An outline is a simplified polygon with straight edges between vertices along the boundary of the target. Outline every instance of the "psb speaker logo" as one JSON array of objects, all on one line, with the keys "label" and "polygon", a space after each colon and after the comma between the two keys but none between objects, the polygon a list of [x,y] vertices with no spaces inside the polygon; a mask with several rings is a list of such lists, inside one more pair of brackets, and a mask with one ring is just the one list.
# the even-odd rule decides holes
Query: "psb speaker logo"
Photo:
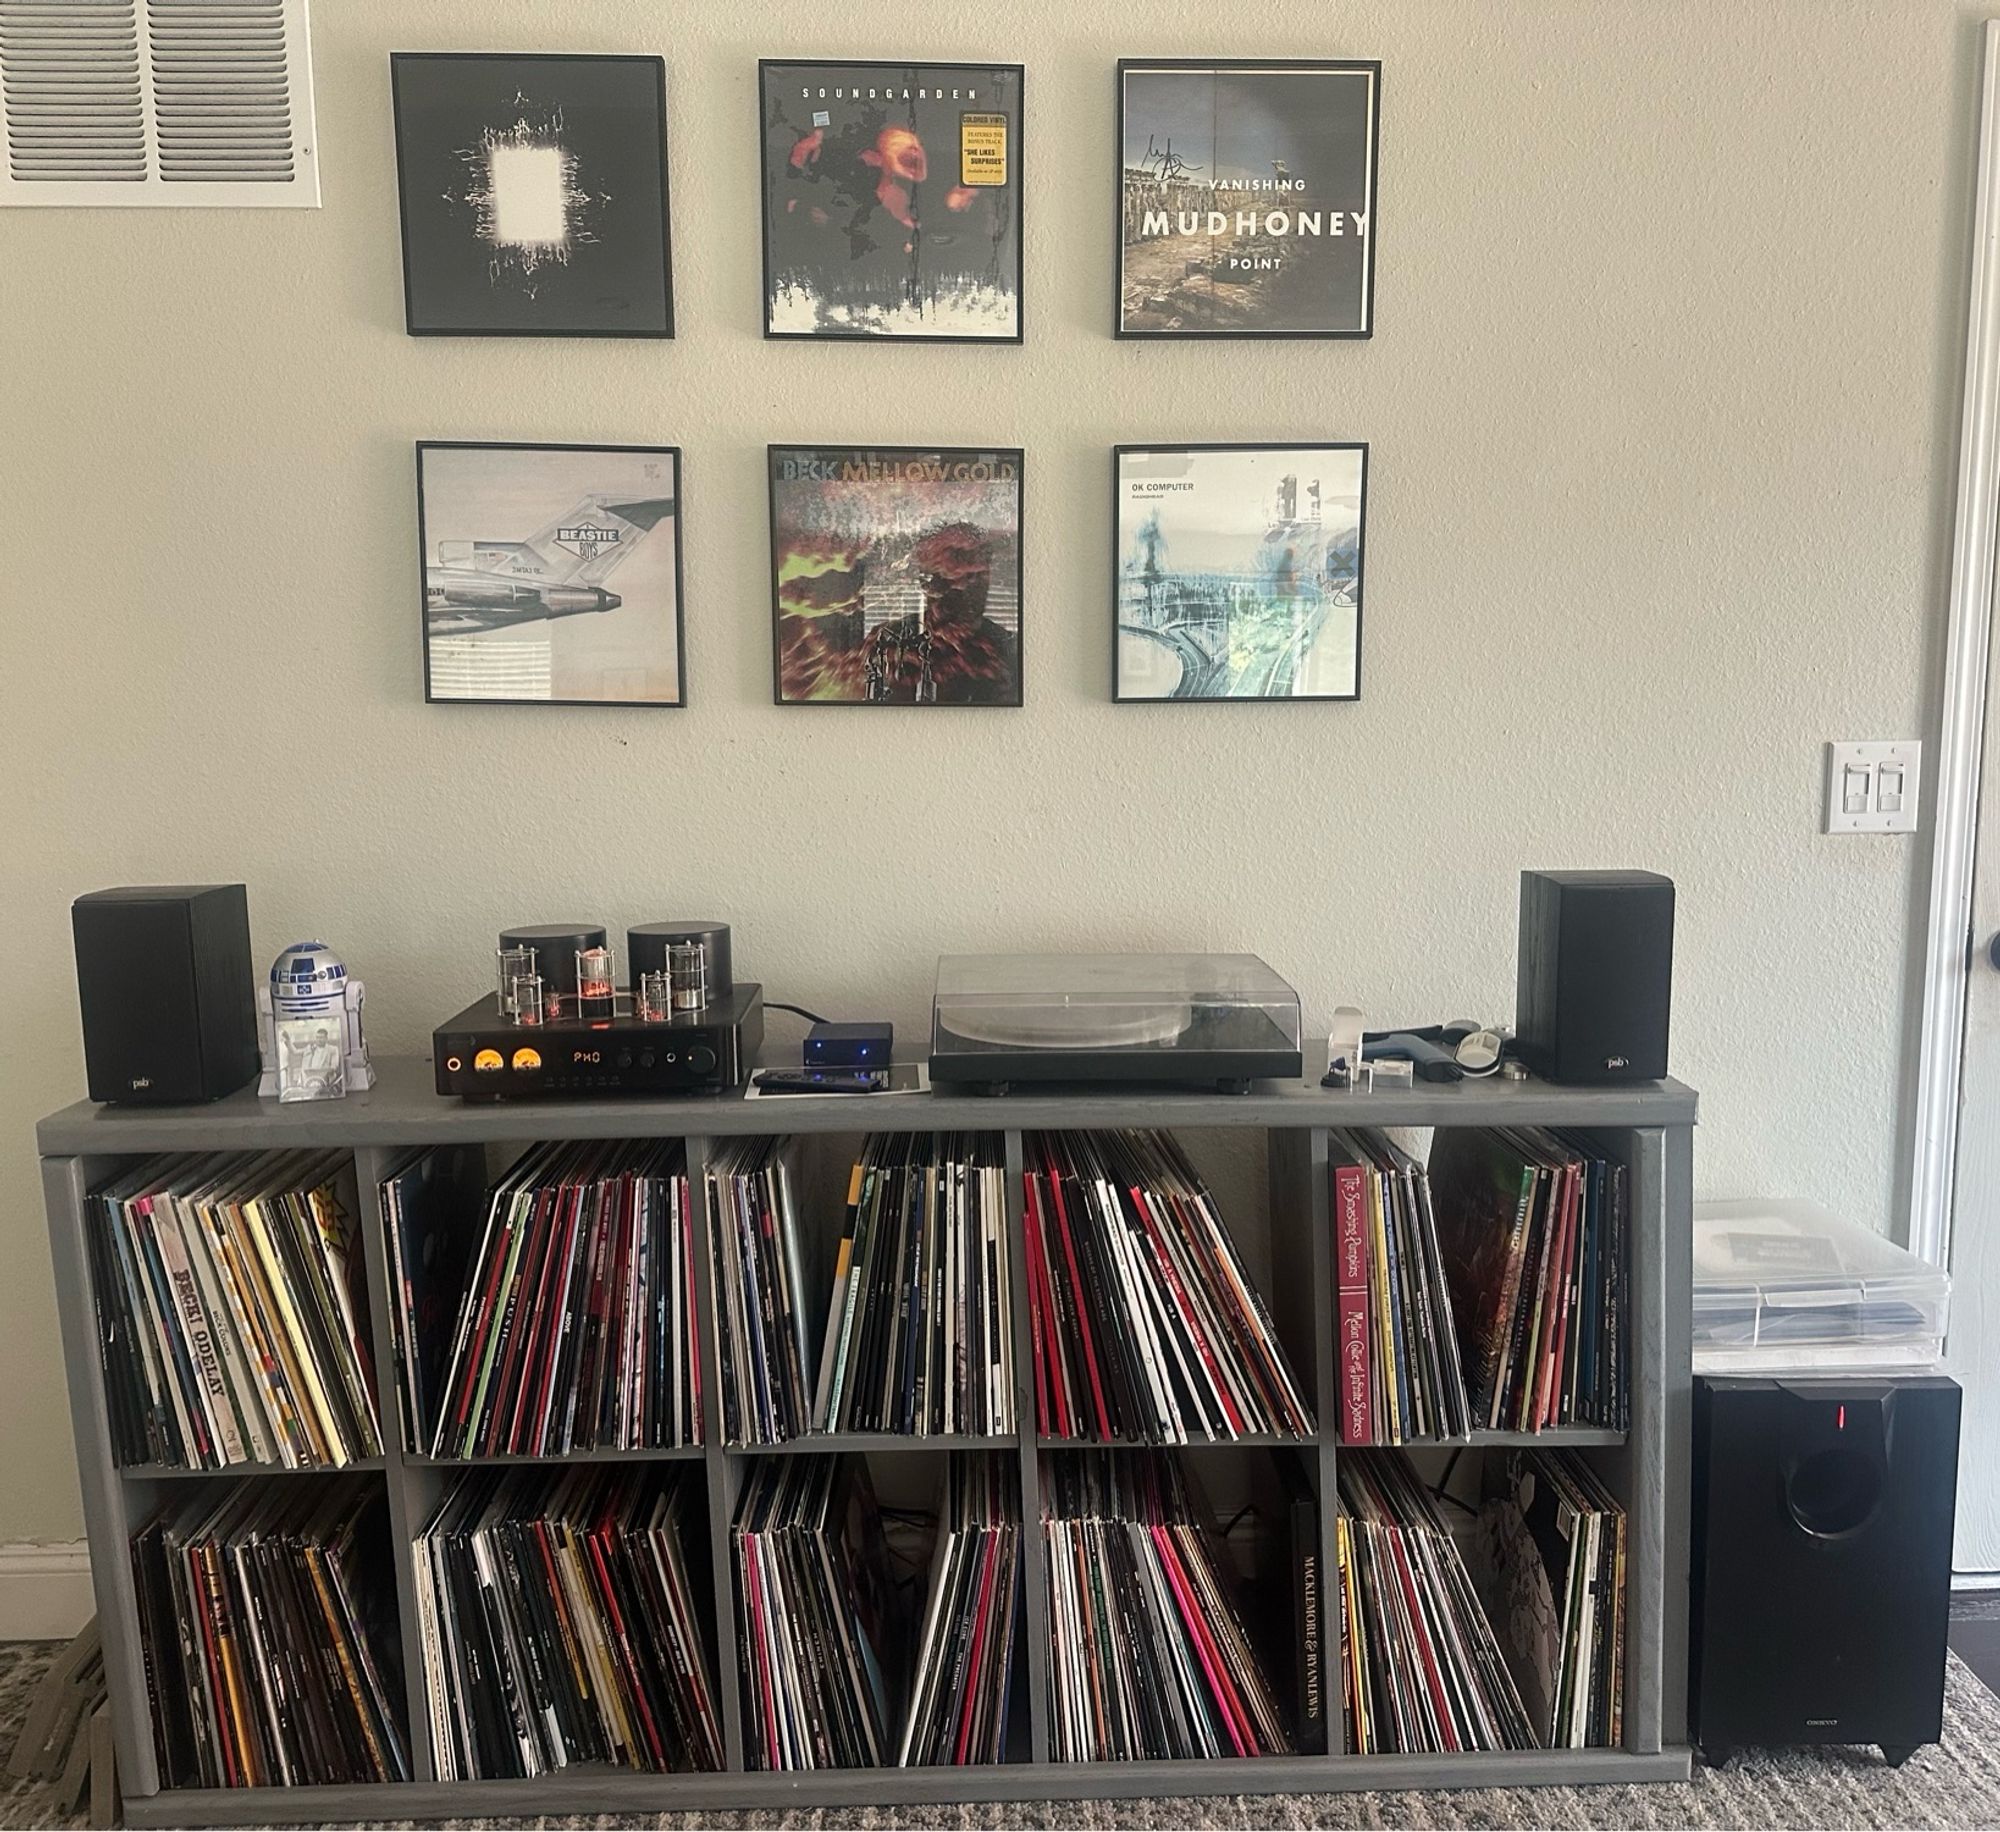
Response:
[{"label": "psb speaker logo", "polygon": [[1606,1058],[1604,1064],[1605,1070],[1622,1070],[1630,1067],[1630,1059],[1621,1055],[1615,1055]]},{"label": "psb speaker logo", "polygon": [[153,1085],[153,1079],[148,1076],[140,1076],[131,1079],[129,1086],[134,1090],[143,1090]]}]

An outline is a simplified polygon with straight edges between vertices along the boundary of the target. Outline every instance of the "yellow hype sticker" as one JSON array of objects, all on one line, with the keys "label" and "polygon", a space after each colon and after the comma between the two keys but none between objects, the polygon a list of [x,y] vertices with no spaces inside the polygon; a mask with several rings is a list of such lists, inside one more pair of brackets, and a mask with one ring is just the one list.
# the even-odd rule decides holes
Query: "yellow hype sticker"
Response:
[{"label": "yellow hype sticker", "polygon": [[1007,181],[1007,119],[1005,115],[964,113],[961,117],[961,183],[968,187],[1003,187]]}]

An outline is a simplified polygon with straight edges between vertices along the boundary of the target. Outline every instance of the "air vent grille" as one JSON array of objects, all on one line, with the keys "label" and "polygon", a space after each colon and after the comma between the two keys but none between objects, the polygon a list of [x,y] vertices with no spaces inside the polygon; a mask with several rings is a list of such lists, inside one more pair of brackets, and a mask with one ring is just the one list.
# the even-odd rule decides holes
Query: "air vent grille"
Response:
[{"label": "air vent grille", "polygon": [[0,165],[0,203],[317,205],[318,196],[305,0],[0,0],[0,111],[7,139]]},{"label": "air vent grille", "polygon": [[242,183],[290,182],[294,169],[283,0],[148,0],[151,69],[160,174],[164,180]]},{"label": "air vent grille", "polygon": [[5,75],[4,110],[8,174],[19,183],[105,182],[143,183],[149,175],[138,22],[133,0],[0,0],[0,63]]}]

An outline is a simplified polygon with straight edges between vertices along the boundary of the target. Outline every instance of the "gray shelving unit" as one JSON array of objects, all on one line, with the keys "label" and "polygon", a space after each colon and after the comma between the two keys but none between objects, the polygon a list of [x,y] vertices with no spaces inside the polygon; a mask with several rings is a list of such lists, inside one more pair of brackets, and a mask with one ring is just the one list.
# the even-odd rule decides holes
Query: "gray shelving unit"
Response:
[{"label": "gray shelving unit", "polygon": [[[385,1061],[374,1090],[331,1103],[280,1106],[245,1093],[201,1108],[111,1108],[78,1103],[43,1120],[38,1131],[68,1381],[126,1814],[137,1827],[658,1811],[672,1809],[1657,1781],[1687,1778],[1685,1702],[1692,1090],[1672,1081],[1610,1091],[1491,1081],[1357,1094],[1273,1083],[1239,1096],[1177,1091],[900,1097],[875,1103],[843,1098],[459,1103],[435,1095],[428,1061]],[[1018,1452],[1025,1519],[1039,1517],[1039,1442],[1032,1431],[985,1439],[820,1436],[774,1451],[723,1447],[629,1454],[700,1461],[705,1474],[727,1772],[658,1776],[593,1766],[529,1780],[436,1782],[416,1631],[412,1542],[458,1465],[392,1449],[356,1469],[387,1488],[415,1780],[381,1787],[215,1790],[162,1788],[153,1750],[129,1548],[133,1533],[189,1476],[113,1464],[84,1234],[84,1194],[138,1154],[311,1146],[352,1150],[363,1198],[365,1266],[378,1370],[392,1371],[386,1243],[368,1196],[405,1147],[563,1138],[679,1137],[686,1141],[698,1230],[705,1239],[702,1169],[712,1140],[746,1134],[968,1129],[1005,1133],[1021,1421],[1034,1421],[1020,1210],[1023,1130],[1142,1126],[1263,1130],[1267,1136],[1275,1324],[1315,1395],[1320,1434],[1296,1446],[1327,1497],[1335,1483],[1334,1295],[1327,1183],[1327,1128],[1344,1125],[1418,1128],[1499,1123],[1582,1129],[1628,1167],[1631,1202],[1631,1432],[1473,1433],[1471,1446],[1535,1443],[1584,1446],[1630,1511],[1626,1736],[1622,1749],[1420,1756],[1334,1754],[1207,1762],[1052,1763],[1043,1659],[1047,1631],[1039,1535],[1024,1534],[1028,1759],[987,1766],[777,1773],[745,1771],[728,1524],[750,1459],[862,1449],[929,1457],[970,1445]],[[706,1255],[695,1256],[711,1395],[721,1390]],[[1331,1515],[1322,1509],[1322,1573],[1333,1572]],[[398,1438],[397,1406],[384,1400],[384,1432]]]}]

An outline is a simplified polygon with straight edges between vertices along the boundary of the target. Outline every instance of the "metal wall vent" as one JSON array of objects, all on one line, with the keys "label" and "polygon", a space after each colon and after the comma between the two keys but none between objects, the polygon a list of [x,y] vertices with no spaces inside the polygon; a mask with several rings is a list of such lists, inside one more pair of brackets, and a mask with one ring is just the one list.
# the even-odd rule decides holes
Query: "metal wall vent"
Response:
[{"label": "metal wall vent", "polygon": [[0,166],[0,205],[60,205],[316,207],[319,203],[306,0],[0,0],[0,116],[6,139]]}]

